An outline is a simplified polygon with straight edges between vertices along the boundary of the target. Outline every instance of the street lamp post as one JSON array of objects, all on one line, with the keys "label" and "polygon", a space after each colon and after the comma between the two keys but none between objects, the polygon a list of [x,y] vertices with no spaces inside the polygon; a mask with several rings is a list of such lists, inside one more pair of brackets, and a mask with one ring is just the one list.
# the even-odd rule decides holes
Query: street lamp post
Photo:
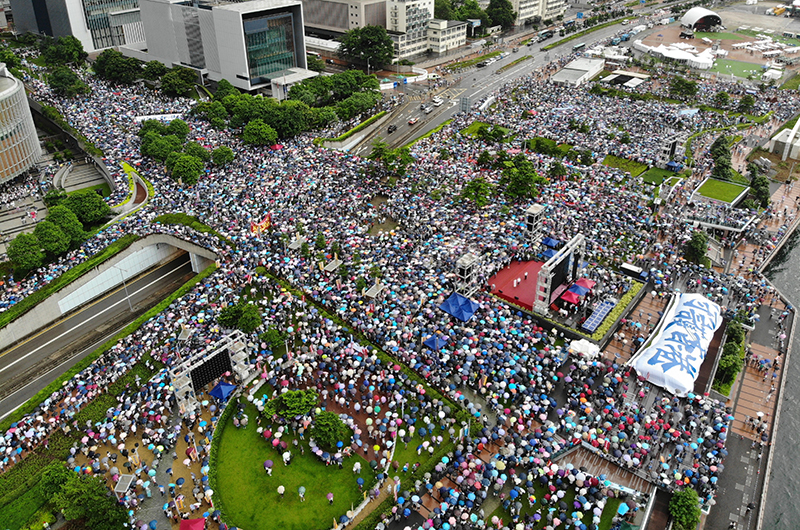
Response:
[{"label": "street lamp post", "polygon": [[120,273],[126,295],[126,298],[128,302],[130,311],[133,312],[132,304],[131,302],[129,293],[127,289],[127,285],[125,279],[122,268],[118,265],[114,265],[114,269],[115,267]]}]

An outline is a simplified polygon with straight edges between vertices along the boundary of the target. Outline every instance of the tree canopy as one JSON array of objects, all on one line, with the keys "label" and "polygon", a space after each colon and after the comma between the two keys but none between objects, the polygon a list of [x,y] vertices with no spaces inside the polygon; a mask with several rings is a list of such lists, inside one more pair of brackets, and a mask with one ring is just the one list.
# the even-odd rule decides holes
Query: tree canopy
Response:
[{"label": "tree canopy", "polygon": [[185,185],[194,185],[202,174],[204,170],[204,166],[203,161],[195,156],[188,154],[182,154],[177,159],[172,170],[172,176],[175,181],[179,180]]},{"label": "tree canopy", "polygon": [[95,72],[101,77],[111,81],[125,84],[129,84],[138,78],[143,76],[142,66],[140,61],[134,58],[126,57],[121,53],[110,48],[103,51],[97,58],[92,65]]},{"label": "tree canopy", "polygon": [[42,246],[35,235],[27,233],[20,233],[10,242],[7,251],[7,255],[14,265],[15,269],[19,272],[25,273],[41,266],[44,261],[45,255],[42,251]]},{"label": "tree canopy", "polygon": [[336,413],[331,411],[323,411],[315,415],[312,426],[309,433],[320,446],[327,449],[333,449],[337,447],[337,442],[342,442],[343,445],[350,441],[351,431]]},{"label": "tree canopy", "polygon": [[690,240],[686,243],[684,251],[684,258],[691,263],[704,264],[708,247],[708,236],[705,232],[697,230],[693,232]]},{"label": "tree canopy", "polygon": [[124,527],[128,522],[127,513],[123,506],[119,504],[106,487],[103,479],[99,477],[73,474],[66,482],[62,484],[60,489],[52,498],[55,505],[64,515],[67,520],[83,520],[86,527],[95,530],[117,530]]},{"label": "tree canopy", "polygon": [[515,21],[517,17],[517,13],[513,11],[513,6],[509,0],[490,0],[488,7],[486,9],[486,13],[494,25],[501,25],[504,30],[506,30],[514,26]]},{"label": "tree canopy", "polygon": [[277,138],[277,134],[275,130],[260,119],[254,119],[247,124],[244,129],[242,139],[246,144],[263,146],[276,144]]},{"label": "tree canopy", "polygon": [[75,192],[71,194],[64,200],[62,204],[74,213],[84,226],[96,223],[106,218],[111,212],[109,205],[93,189],[83,189]]},{"label": "tree canopy", "polygon": [[193,89],[194,84],[197,80],[197,76],[196,72],[188,68],[177,66],[170,70],[161,77],[161,88],[165,93],[176,96],[183,96]]},{"label": "tree canopy", "polygon": [[51,72],[48,79],[50,87],[56,94],[70,98],[80,94],[88,93],[90,89],[72,70],[67,67],[56,67]]},{"label": "tree canopy", "polygon": [[38,240],[42,248],[50,258],[60,255],[68,250],[70,242],[64,232],[55,224],[46,219],[37,223],[34,230],[34,234]]},{"label": "tree canopy", "polygon": [[56,38],[48,37],[44,38],[40,43],[39,47],[41,55],[46,63],[51,66],[71,64],[77,66],[81,65],[87,59],[88,55],[79,39],[70,35]]},{"label": "tree canopy", "polygon": [[373,24],[349,30],[338,38],[340,45],[338,53],[341,57],[352,62],[357,61],[366,65],[367,61],[372,69],[391,62],[394,54],[394,45],[385,28]]},{"label": "tree canopy", "polygon": [[213,150],[211,154],[212,158],[214,164],[220,166],[225,166],[229,164],[234,160],[235,154],[229,147],[225,146],[219,146]]},{"label": "tree canopy", "polygon": [[678,76],[675,76],[670,83],[669,90],[670,94],[682,100],[688,100],[694,98],[698,90],[698,86],[697,82],[687,80]]},{"label": "tree canopy", "polygon": [[673,493],[669,506],[669,512],[675,523],[675,530],[695,530],[701,518],[701,510],[699,504],[699,497],[697,493],[693,488],[688,487],[680,491]]},{"label": "tree canopy", "polygon": [[499,187],[505,196],[512,200],[531,198],[538,196],[538,186],[547,182],[545,178],[539,175],[534,165],[526,158],[524,154],[519,154],[513,158],[513,160],[504,162],[505,168],[502,173],[499,183]]},{"label": "tree canopy", "polygon": [[317,403],[318,396],[316,389],[311,388],[304,390],[290,390],[265,403],[264,410],[264,415],[270,417],[276,414],[286,419],[290,419],[308,414]]},{"label": "tree canopy", "polygon": [[460,199],[473,202],[477,208],[482,208],[490,203],[490,201],[495,192],[494,186],[481,176],[472,180],[463,187],[459,197]]}]

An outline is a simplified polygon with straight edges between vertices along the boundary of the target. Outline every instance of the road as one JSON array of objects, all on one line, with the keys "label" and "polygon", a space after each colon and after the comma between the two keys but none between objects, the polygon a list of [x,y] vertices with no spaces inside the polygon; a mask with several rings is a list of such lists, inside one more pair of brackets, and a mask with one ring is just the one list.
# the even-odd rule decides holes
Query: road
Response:
[{"label": "road", "polygon": [[99,299],[84,306],[76,312],[11,348],[0,353],[0,420],[6,416],[39,391],[53,381],[115,333],[162,300],[193,276],[188,254],[184,253],[170,262],[143,274]]},{"label": "road", "polygon": [[[429,91],[427,85],[401,85],[402,90],[393,95],[404,93],[407,100],[393,111],[392,119],[351,149],[352,153],[365,157],[371,150],[372,142],[377,139],[385,140],[393,148],[401,146],[433,129],[460,112],[460,100],[465,97],[469,98],[471,106],[507,83],[529,74],[536,69],[552,61],[570,54],[574,45],[583,42],[589,47],[592,43],[609,37],[637,25],[639,21],[634,21],[625,27],[620,23],[599,29],[581,38],[572,40],[545,52],[539,50],[542,47],[564,37],[557,36],[543,43],[534,43],[530,46],[519,46],[518,53],[512,53],[511,48],[515,45],[508,45],[507,56],[486,67],[480,68],[475,67],[465,72],[448,76],[449,81],[461,77],[461,81],[435,93],[444,98],[446,103],[426,115],[420,108],[421,104],[430,102],[434,92]],[[522,62],[498,74],[498,70],[519,58],[530,54],[532,58]],[[396,124],[397,130],[391,134],[387,133],[389,124]],[[416,117],[420,120],[414,125],[409,125],[407,120]],[[648,16],[650,12],[636,13],[642,18]],[[629,46],[633,43],[629,41],[621,44]]]}]

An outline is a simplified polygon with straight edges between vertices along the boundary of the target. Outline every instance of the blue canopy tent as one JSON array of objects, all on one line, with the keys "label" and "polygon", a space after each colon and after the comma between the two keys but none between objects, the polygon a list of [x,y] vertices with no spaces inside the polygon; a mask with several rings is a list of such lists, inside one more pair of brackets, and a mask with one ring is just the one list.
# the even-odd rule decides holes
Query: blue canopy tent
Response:
[{"label": "blue canopy tent", "polygon": [[446,345],[448,340],[449,340],[447,336],[441,335],[433,335],[423,342],[425,346],[434,351],[438,351]]},{"label": "blue canopy tent", "polygon": [[213,388],[208,394],[217,399],[222,401],[226,400],[231,393],[236,389],[235,385],[228,384],[228,383],[221,382]]},{"label": "blue canopy tent", "polygon": [[573,284],[569,289],[569,291],[573,292],[579,295],[579,296],[583,296],[591,290],[587,288],[577,284]]},{"label": "blue canopy tent", "polygon": [[472,317],[479,307],[478,304],[463,296],[457,293],[454,293],[440,305],[439,308],[462,321],[466,322]]},{"label": "blue canopy tent", "polygon": [[561,243],[560,241],[549,237],[547,237],[543,239],[542,243],[547,246],[553,248],[557,248]]},{"label": "blue canopy tent", "polygon": [[549,259],[556,255],[557,251],[550,248],[548,248],[543,252],[543,256],[548,259]]}]

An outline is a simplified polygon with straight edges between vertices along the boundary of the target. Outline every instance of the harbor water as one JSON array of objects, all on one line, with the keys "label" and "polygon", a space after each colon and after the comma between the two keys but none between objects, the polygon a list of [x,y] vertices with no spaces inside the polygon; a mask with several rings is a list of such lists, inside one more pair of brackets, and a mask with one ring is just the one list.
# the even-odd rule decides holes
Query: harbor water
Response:
[{"label": "harbor water", "polygon": [[[770,476],[767,496],[761,501],[767,504],[762,528],[776,530],[797,529],[800,518],[800,489],[798,485],[800,481],[800,412],[800,333],[795,333],[791,356],[785,368],[788,372],[783,375],[787,378],[784,393],[780,398],[784,401],[777,430],[773,437],[774,458]],[[775,285],[795,308],[800,302],[800,231],[795,230],[788,241],[771,262],[764,275]]]}]

